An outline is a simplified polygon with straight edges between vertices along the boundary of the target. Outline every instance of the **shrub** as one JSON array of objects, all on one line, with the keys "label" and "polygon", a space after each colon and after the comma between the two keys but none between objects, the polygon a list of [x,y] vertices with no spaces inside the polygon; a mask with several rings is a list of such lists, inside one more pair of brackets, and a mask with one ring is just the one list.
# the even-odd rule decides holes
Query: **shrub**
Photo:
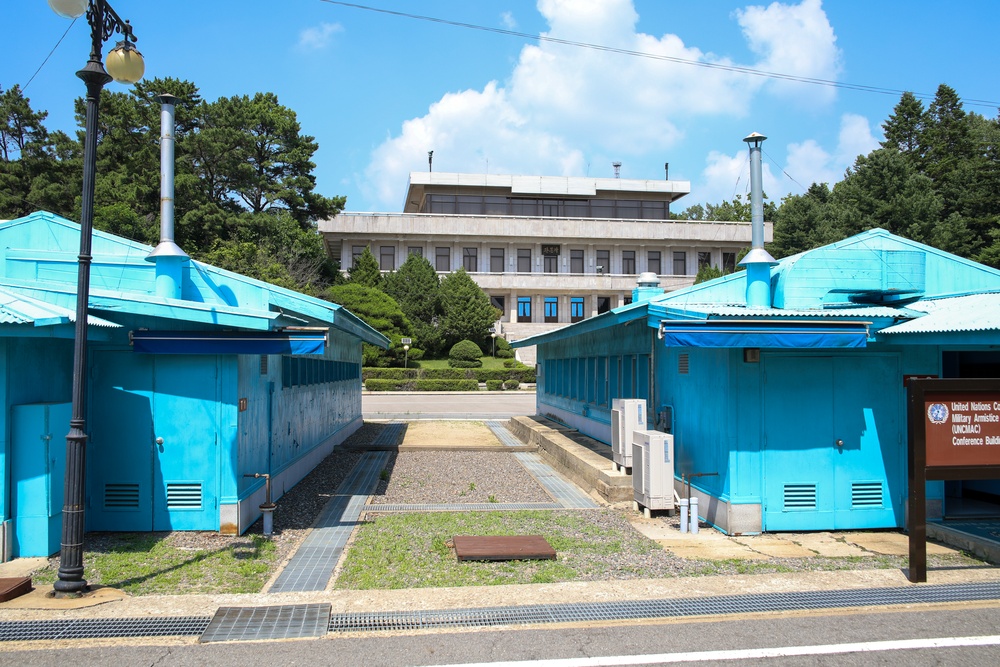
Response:
[{"label": "shrub", "polygon": [[449,359],[453,359],[465,361],[478,361],[483,357],[483,353],[479,346],[469,340],[462,340],[454,345],[449,352]]},{"label": "shrub", "polygon": [[501,380],[487,380],[485,384],[488,391],[498,391],[502,389],[504,384]]},{"label": "shrub", "polygon": [[514,351],[511,349],[504,350],[496,350],[496,358],[507,359],[512,360],[515,355]]},{"label": "shrub", "polygon": [[516,390],[520,388],[520,382],[515,379],[511,379],[504,381],[502,385],[504,390]]},{"label": "shrub", "polygon": [[448,363],[450,367],[457,368],[477,368],[482,366],[481,360],[469,361],[459,360],[453,359],[449,359]]},{"label": "shrub", "polygon": [[366,390],[371,391],[408,391],[413,389],[413,386],[416,381],[411,380],[393,379],[376,379],[367,379],[364,384]]},{"label": "shrub", "polygon": [[507,358],[503,363],[504,367],[509,368],[514,368],[518,366],[519,362],[512,358]]},{"label": "shrub", "polygon": [[437,380],[419,379],[413,382],[413,389],[417,391],[478,391],[478,382],[474,380]]},{"label": "shrub", "polygon": [[501,337],[497,337],[495,340],[495,355],[497,358],[508,359],[514,359],[514,352],[507,340]]},{"label": "shrub", "polygon": [[424,370],[421,377],[428,379],[474,379],[474,372],[458,368],[448,368],[446,369],[428,369]]}]

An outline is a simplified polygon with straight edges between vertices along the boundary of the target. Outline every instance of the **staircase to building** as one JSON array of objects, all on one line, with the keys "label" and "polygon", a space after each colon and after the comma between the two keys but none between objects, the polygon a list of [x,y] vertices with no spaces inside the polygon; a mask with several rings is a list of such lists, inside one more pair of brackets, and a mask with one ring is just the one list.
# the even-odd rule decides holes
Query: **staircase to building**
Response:
[{"label": "staircase to building", "polygon": [[[544,333],[567,326],[567,323],[546,323],[502,322],[502,333],[509,342],[526,338]],[[536,352],[535,345],[515,350],[517,359],[528,366],[536,366]]]}]

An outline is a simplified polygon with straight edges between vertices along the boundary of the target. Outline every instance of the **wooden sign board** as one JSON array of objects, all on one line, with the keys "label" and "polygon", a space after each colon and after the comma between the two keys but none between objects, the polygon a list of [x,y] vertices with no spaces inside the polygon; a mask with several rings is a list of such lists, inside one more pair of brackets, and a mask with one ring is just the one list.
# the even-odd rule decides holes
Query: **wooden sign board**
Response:
[{"label": "wooden sign board", "polygon": [[1000,379],[913,379],[908,382],[908,488],[909,578],[911,582],[926,582],[926,480],[971,480],[1000,478]]}]

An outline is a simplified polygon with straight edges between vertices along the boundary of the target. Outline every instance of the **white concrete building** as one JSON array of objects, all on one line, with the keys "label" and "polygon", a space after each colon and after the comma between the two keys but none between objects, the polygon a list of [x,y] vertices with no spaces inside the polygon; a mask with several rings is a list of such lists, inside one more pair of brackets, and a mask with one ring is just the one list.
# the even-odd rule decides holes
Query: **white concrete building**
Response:
[{"label": "white concrete building", "polygon": [[[691,191],[687,181],[412,172],[402,213],[344,213],[318,224],[328,251],[347,270],[368,245],[385,272],[397,269],[411,252],[425,256],[442,275],[464,267],[502,312],[501,325],[507,339],[519,339],[590,317],[630,302],[640,272],[657,273],[661,287],[668,291],[691,285],[700,266],[708,264],[733,271],[738,251],[751,245],[751,223],[669,220],[670,204]],[[771,225],[766,226],[766,241],[771,241]]]}]

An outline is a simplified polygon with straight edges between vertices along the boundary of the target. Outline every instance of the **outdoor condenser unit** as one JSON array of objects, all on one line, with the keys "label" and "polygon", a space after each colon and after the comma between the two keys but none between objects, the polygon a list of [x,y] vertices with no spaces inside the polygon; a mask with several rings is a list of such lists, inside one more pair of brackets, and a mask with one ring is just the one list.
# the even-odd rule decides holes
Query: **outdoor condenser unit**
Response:
[{"label": "outdoor condenser unit", "polygon": [[633,508],[637,511],[642,507],[646,518],[650,517],[651,511],[660,510],[672,511],[674,507],[673,487],[674,483],[674,466],[673,435],[658,431],[642,429],[633,432],[632,449],[632,477],[634,496]]},{"label": "outdoor condenser unit", "polygon": [[621,398],[612,400],[612,443],[613,463],[622,468],[629,468],[633,467],[632,456],[632,431],[647,428],[646,399],[625,399]]}]

